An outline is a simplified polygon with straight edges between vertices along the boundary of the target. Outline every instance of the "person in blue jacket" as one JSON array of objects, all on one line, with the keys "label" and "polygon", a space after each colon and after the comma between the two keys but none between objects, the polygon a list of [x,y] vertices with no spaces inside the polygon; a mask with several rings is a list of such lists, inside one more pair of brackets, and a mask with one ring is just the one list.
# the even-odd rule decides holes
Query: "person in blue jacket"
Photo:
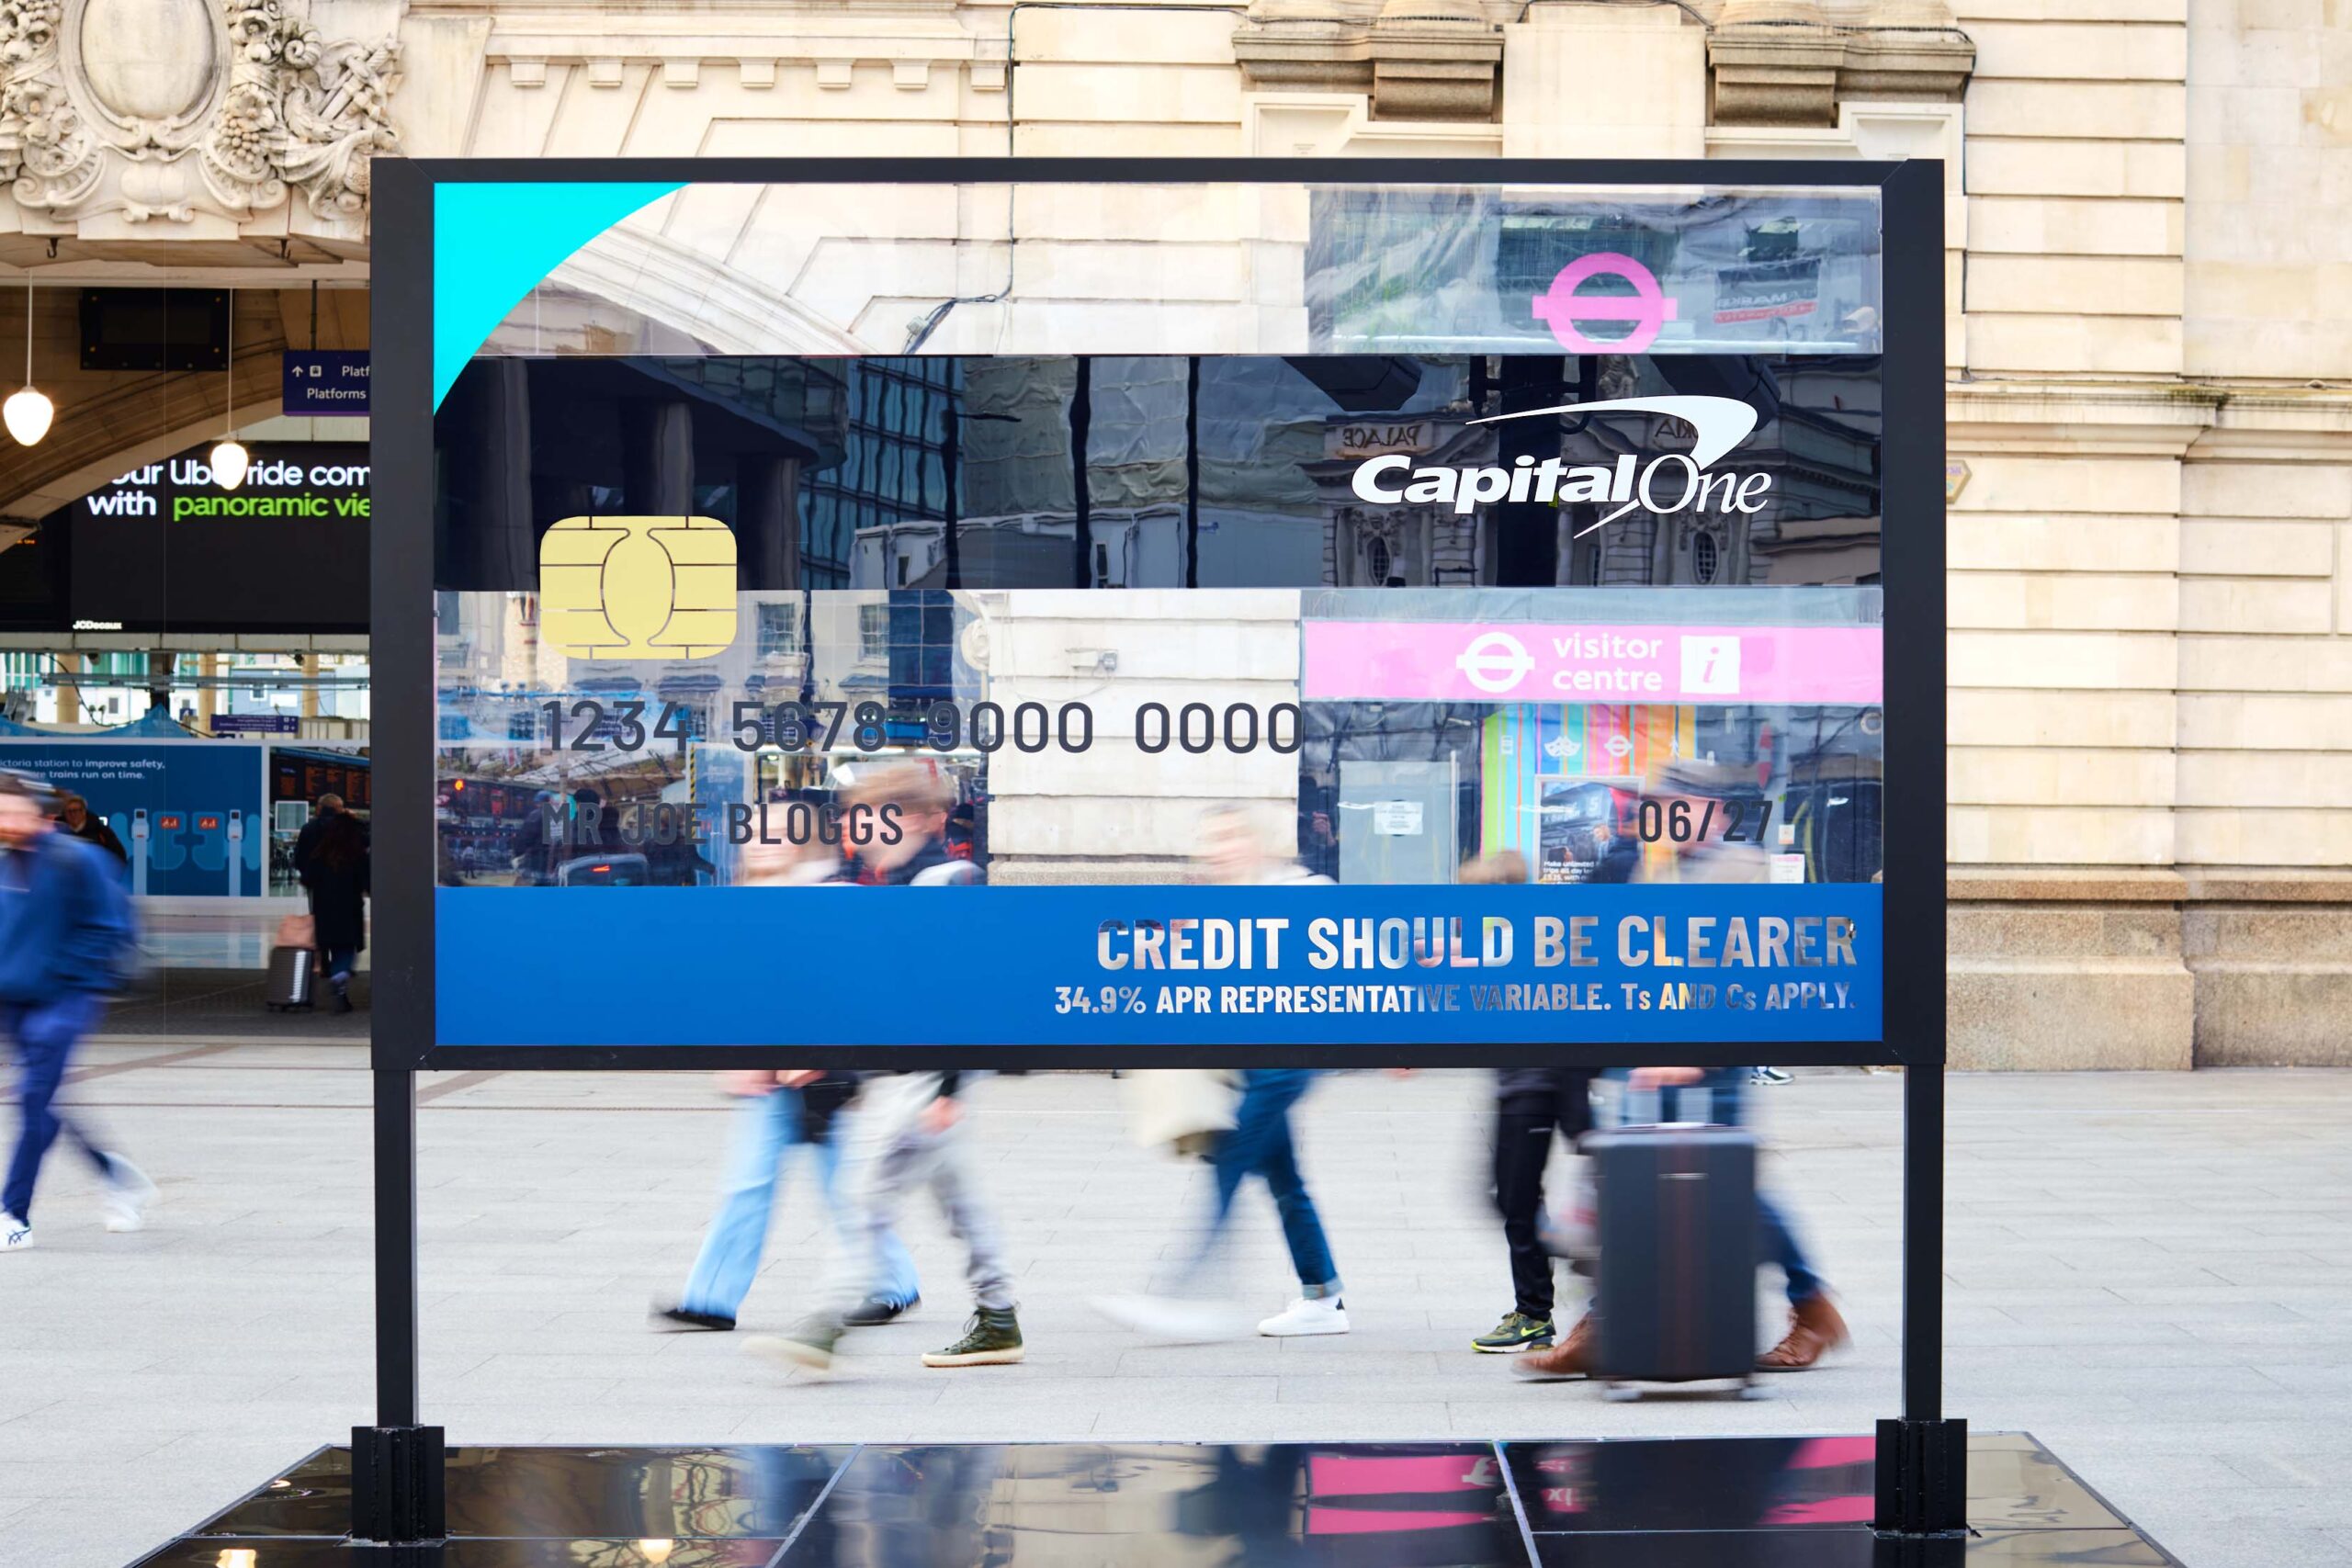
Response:
[{"label": "person in blue jacket", "polygon": [[[21,1251],[32,1247],[31,1201],[43,1157],[63,1126],[53,1104],[75,1045],[101,1017],[107,995],[117,987],[136,941],[130,906],[115,865],[103,851],[69,834],[53,831],[46,788],[18,774],[0,773],[0,1029],[16,1051],[22,1125],[0,1196],[0,1251]],[[126,1159],[83,1142],[107,1187],[108,1229],[137,1229],[140,1209],[154,1189]]]}]

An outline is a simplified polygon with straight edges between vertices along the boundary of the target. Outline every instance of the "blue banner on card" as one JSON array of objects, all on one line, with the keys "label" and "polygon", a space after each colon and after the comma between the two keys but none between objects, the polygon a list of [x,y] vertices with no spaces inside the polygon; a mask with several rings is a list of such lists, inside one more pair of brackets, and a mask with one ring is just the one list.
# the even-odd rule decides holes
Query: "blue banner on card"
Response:
[{"label": "blue banner on card", "polygon": [[1872,886],[1286,886],[443,888],[437,891],[438,1040],[446,1045],[1038,1044],[1368,1044],[1446,1043],[1873,1041],[1881,1038],[1883,959],[1880,887]]}]

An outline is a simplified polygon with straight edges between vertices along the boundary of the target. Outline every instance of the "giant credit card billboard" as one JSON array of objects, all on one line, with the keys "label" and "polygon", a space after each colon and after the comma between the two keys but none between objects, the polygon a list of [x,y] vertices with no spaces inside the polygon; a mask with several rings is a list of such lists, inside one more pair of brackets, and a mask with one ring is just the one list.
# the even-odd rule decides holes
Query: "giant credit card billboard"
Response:
[{"label": "giant credit card billboard", "polygon": [[[1884,616],[1880,223],[1874,189],[1252,186],[809,186],[765,204],[698,186],[439,186],[435,351],[435,1043],[458,1046],[1385,1047],[1454,1041],[1737,1049],[1883,1038]],[[494,193],[548,210],[551,256],[505,295],[465,251]],[[736,292],[673,290],[623,261],[668,247],[707,254]]]}]

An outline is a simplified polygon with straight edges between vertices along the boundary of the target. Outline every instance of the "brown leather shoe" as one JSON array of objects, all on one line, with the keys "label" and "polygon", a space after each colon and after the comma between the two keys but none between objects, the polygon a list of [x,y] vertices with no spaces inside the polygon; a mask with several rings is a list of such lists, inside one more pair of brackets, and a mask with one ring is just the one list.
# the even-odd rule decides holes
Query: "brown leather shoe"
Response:
[{"label": "brown leather shoe", "polygon": [[1511,1361],[1514,1375],[1538,1380],[1558,1380],[1589,1375],[1592,1359],[1593,1320],[1589,1314],[1578,1319],[1563,1341],[1550,1348],[1521,1353]]},{"label": "brown leather shoe", "polygon": [[1847,1343],[1851,1337],[1841,1315],[1826,1293],[1814,1295],[1792,1308],[1789,1330],[1780,1344],[1760,1357],[1756,1364],[1758,1371],[1778,1371],[1806,1370],[1815,1365],[1826,1352]]}]

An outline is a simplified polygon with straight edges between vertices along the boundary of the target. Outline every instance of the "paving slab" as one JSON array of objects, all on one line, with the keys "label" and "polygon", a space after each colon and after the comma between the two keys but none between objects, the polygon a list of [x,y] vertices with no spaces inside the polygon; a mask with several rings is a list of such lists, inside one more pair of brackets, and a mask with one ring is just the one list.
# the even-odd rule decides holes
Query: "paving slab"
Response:
[{"label": "paving slab", "polygon": [[[1764,1167],[1847,1305],[1857,1347],[1823,1372],[1773,1381],[1758,1403],[1678,1397],[1612,1406],[1582,1386],[1523,1384],[1465,1344],[1508,1306],[1508,1271],[1485,1195],[1486,1078],[1439,1070],[1402,1082],[1372,1073],[1328,1077],[1300,1111],[1302,1156],[1348,1281],[1356,1333],[1330,1340],[1155,1346],[1102,1321],[1090,1298],[1136,1289],[1185,1252],[1198,1226],[1204,1172],[1130,1146],[1107,1078],[1066,1073],[993,1080],[977,1092],[973,1129],[1016,1268],[1034,1357],[1027,1367],[942,1374],[916,1361],[962,1326],[960,1260],[935,1216],[918,1208],[907,1226],[929,1299],[908,1322],[852,1338],[840,1379],[789,1375],[744,1355],[738,1337],[649,1333],[646,1304],[675,1288],[691,1260],[716,1183],[728,1112],[703,1075],[427,1074],[420,1119],[426,1413],[463,1441],[952,1440],[1004,1437],[1258,1440],[1861,1432],[1896,1403],[1900,1077],[1823,1070],[1754,1095],[1773,1150]],[[2249,1071],[2183,1075],[1954,1076],[1951,1097],[1950,1408],[1984,1427],[2028,1427],[2193,1568],[2352,1560],[2352,1447],[2339,1418],[2352,1363],[2352,1269],[2342,1263],[2342,1216],[2352,1201],[2352,1072]],[[131,1236],[102,1233],[87,1174],[62,1159],[43,1179],[38,1249],[0,1261],[0,1314],[18,1352],[0,1383],[0,1562],[101,1568],[126,1562],[368,1414],[370,1304],[365,1065],[347,1045],[218,1041],[201,1056],[162,1036],[94,1046],[73,1094],[163,1185],[151,1229]],[[745,1326],[776,1329],[811,1303],[825,1232],[803,1180],[790,1181]],[[1271,1206],[1247,1195],[1233,1278],[1254,1309],[1272,1311],[1289,1290]],[[110,1431],[139,1452],[127,1476],[102,1461]],[[1774,1325],[1778,1280],[1765,1275],[1758,1316]]]}]

